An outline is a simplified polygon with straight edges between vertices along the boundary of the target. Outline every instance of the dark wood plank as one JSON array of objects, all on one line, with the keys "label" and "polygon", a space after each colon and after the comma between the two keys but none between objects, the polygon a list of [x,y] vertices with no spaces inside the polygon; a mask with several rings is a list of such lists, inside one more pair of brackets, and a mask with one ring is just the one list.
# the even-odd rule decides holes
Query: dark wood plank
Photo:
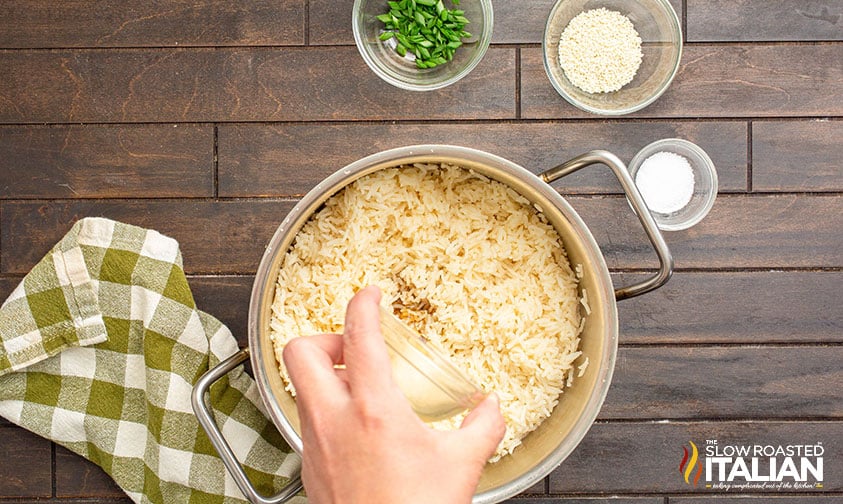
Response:
[{"label": "dark wood plank", "polygon": [[[515,497],[526,497],[528,498],[536,496],[541,496],[546,495],[547,478],[545,477],[537,482],[533,485],[522,492]],[[512,500],[505,502],[514,502]]]},{"label": "dark wood plank", "polygon": [[77,122],[209,122],[216,121],[433,119],[508,118],[515,115],[515,49],[492,48],[473,72],[454,85],[435,92],[409,93],[383,82],[369,70],[354,47],[324,48],[182,49],[100,51],[96,50],[0,52],[0,68],[5,68],[7,77],[0,82],[0,123]]},{"label": "dark wood plank", "polygon": [[[685,272],[678,273],[662,288],[633,299],[618,303],[621,344],[726,344],[843,343],[843,313],[839,308],[837,293],[843,282],[843,272]],[[247,317],[253,276],[206,277],[200,276],[189,279],[199,308],[217,317],[230,328],[242,345],[246,345]],[[643,279],[643,274],[621,273],[612,276],[617,286]]]},{"label": "dark wood plank", "polygon": [[[158,230],[181,241],[186,271],[193,273],[249,274],[255,271],[263,250],[278,224],[292,207],[292,201],[207,201],[185,202],[138,200],[75,200],[71,201],[5,202],[1,207],[2,273],[24,274],[64,235],[74,221],[85,216],[103,216]],[[843,267],[843,196],[796,197],[791,195],[742,197],[726,195],[720,198],[707,218],[689,230],[669,234],[668,241],[679,268],[809,268]],[[568,199],[582,216],[600,245],[610,268],[647,268],[657,266],[656,260],[642,229],[623,198],[613,196],[595,197],[572,197]],[[805,219],[806,215],[825,215],[825,220]]]},{"label": "dark wood plank", "polygon": [[4,273],[27,273],[70,228],[77,219],[89,216],[101,216],[156,230],[179,241],[184,261],[185,270],[189,273],[253,273],[256,269],[265,247],[280,222],[293,206],[291,201],[214,201],[95,200],[66,201],[3,203],[0,212],[2,219],[0,239],[2,243],[2,267]]},{"label": "dark wood plank", "polygon": [[[637,423],[598,423],[594,424],[578,448],[550,476],[550,493],[594,493],[598,494],[633,493],[675,493],[716,496],[715,502],[730,496],[728,492],[705,488],[704,475],[696,487],[686,483],[677,469],[683,456],[683,447],[688,447],[691,439],[702,451],[707,440],[717,441],[719,446],[736,445],[815,445],[820,442],[824,448],[825,471],[822,489],[802,490],[797,493],[821,495],[825,492],[839,492],[843,487],[843,473],[833,468],[843,456],[843,447],[839,441],[843,436],[843,422],[681,422]],[[758,489],[733,490],[734,494],[758,494]],[[795,493],[782,490],[780,494]]]},{"label": "dark wood plank", "polygon": [[4,14],[0,19],[0,48],[130,47],[173,46],[281,45],[304,44],[305,0],[280,1],[258,0],[247,3],[234,3],[217,0],[192,1],[186,0],[170,0],[159,2],[145,2],[129,5],[102,0],[97,0],[80,4],[73,2],[52,2],[45,0],[24,0],[4,5]]},{"label": "dark wood plank", "polygon": [[592,497],[581,497],[577,498],[573,497],[516,497],[505,502],[512,504],[664,504],[664,497],[621,497],[613,496],[608,498]]},{"label": "dark wood plank", "polygon": [[670,504],[715,504],[728,498],[727,502],[731,504],[837,504],[840,500],[839,496],[808,495],[790,496],[764,495],[764,496],[682,496],[670,497]]},{"label": "dark wood plank", "polygon": [[126,497],[126,495],[114,481],[100,467],[78,455],[60,446],[56,446],[56,497]]},{"label": "dark wood plank", "polygon": [[313,45],[354,45],[353,29],[351,21],[353,2],[337,2],[329,0],[309,0],[309,43]]},{"label": "dark wood plank", "polygon": [[0,471],[0,497],[48,497],[52,494],[51,455],[51,443],[44,439],[19,427],[7,425],[2,425],[0,429],[0,436],[2,440],[0,444],[0,458],[3,467]]},{"label": "dark wood plank", "polygon": [[[494,22],[492,37],[492,44],[507,43],[541,43],[547,16],[556,0],[526,0],[519,2],[498,2],[493,4]],[[350,21],[352,13],[352,3],[323,0],[310,0],[310,44],[324,45],[354,44],[352,25]],[[386,11],[386,1],[384,7]]]},{"label": "dark wood plank", "polygon": [[701,41],[796,41],[843,40],[843,30],[840,25],[843,14],[843,6],[838,0],[781,0],[774,2],[763,0],[687,0],[687,39],[692,42]]},{"label": "dark wood plank", "polygon": [[[758,196],[720,195],[706,219],[688,230],[666,233],[666,240],[673,254],[677,268],[814,268],[843,267],[843,196],[806,196],[784,195]],[[625,199],[612,197],[581,198],[576,196],[568,198],[588,225],[600,245],[609,266],[616,268],[650,268],[658,265],[651,247]],[[822,220],[813,217],[821,214]]]},{"label": "dark wood plank", "polygon": [[23,277],[21,276],[5,276],[0,278],[0,305],[9,296],[14,289],[19,284]]},{"label": "dark wood plank", "polygon": [[[843,273],[831,272],[679,272],[663,287],[648,294],[618,303],[621,343],[675,344],[724,343],[752,344],[765,343],[825,343],[840,342],[843,337],[843,313],[838,308],[837,293],[843,282]],[[198,276],[189,279],[199,308],[215,316],[228,326],[242,344],[246,343],[248,303],[253,276],[204,277]],[[20,280],[20,276],[0,279],[0,299],[5,299]],[[614,274],[615,284],[619,286],[641,279],[644,274]]]},{"label": "dark wood plank", "polygon": [[[552,0],[532,0],[521,2],[498,2],[494,3],[495,22],[492,43],[514,43],[518,44],[535,43],[542,43],[545,28],[550,11],[556,2]],[[669,0],[681,21],[682,9],[682,0]]]},{"label": "dark wood plank", "polygon": [[209,126],[175,125],[125,125],[121,126],[0,127],[0,198],[152,197],[208,197],[214,194],[213,128]]},{"label": "dark wood plank", "polygon": [[[729,117],[812,116],[825,117],[843,114],[843,102],[837,98],[843,94],[843,67],[828,63],[840,60],[840,47],[834,44],[808,45],[794,43],[770,45],[731,44],[709,45],[702,44],[686,45],[679,71],[671,86],[655,103],[633,115],[633,117]],[[521,80],[522,118],[543,118],[594,117],[567,103],[552,87],[543,66],[541,48],[521,48]]]},{"label": "dark wood plank", "polygon": [[[14,289],[19,284],[23,277],[21,276],[16,276],[12,277],[0,277],[0,306],[5,301]],[[11,425],[11,423],[4,418],[0,417],[0,427],[7,425]]]},{"label": "dark wood plank", "polygon": [[[618,303],[621,343],[720,343],[724,344],[797,343],[843,343],[843,312],[840,308],[839,293],[843,280],[843,273],[836,271],[805,271],[713,272],[697,273],[684,271],[675,274],[666,285],[645,295]],[[616,274],[614,278],[616,286],[642,280],[644,274]]]},{"label": "dark wood plank", "polygon": [[86,498],[75,498],[31,499],[16,499],[9,501],[15,504],[131,504],[133,501],[127,497],[106,497]]},{"label": "dark wood plank", "polygon": [[[518,2],[493,2],[494,22],[492,44],[508,44],[541,43],[548,16],[556,0],[525,0]],[[352,28],[350,21],[353,7],[352,3],[323,0],[310,0],[310,43],[320,45],[354,44]],[[682,0],[669,0],[679,16],[682,12]]]},{"label": "dark wood plank", "polygon": [[837,364],[843,359],[843,347],[802,347],[798,346],[766,347],[674,347],[620,348],[611,387],[600,415],[603,419],[777,418],[822,419],[843,417],[843,397],[839,394],[843,386],[843,372]]},{"label": "dark wood plank", "polygon": [[840,162],[843,157],[843,121],[758,121],[753,124],[752,134],[753,174],[753,189],[759,191],[843,191],[843,166]]},{"label": "dark wood plank", "polygon": [[[0,306],[5,301],[14,289],[20,282],[22,280],[22,276],[17,276],[13,277],[0,277]],[[11,423],[4,418],[0,417],[0,426],[11,425]]]},{"label": "dark wood plank", "polygon": [[197,308],[214,316],[230,329],[241,347],[248,346],[248,318],[251,290],[254,280],[254,276],[192,276],[188,278]]},{"label": "dark wood plank", "polygon": [[556,1],[552,0],[532,0],[523,2],[493,2],[495,23],[493,33],[493,43],[542,43],[545,28],[549,14]]},{"label": "dark wood plank", "polygon": [[[490,123],[479,127],[475,124],[289,124],[277,125],[249,124],[219,125],[219,196],[295,196],[304,194],[324,178],[348,164],[374,152],[400,146],[424,143],[457,144],[479,149],[505,157],[535,173],[548,169],[570,158],[593,149],[607,149],[628,163],[640,148],[655,140],[670,137],[681,137],[696,142],[709,152],[717,167],[721,191],[745,191],[747,187],[746,162],[746,124],[742,122],[629,122],[608,121],[589,123],[562,122],[556,123]],[[593,193],[620,192],[620,186],[608,170],[596,168],[580,172],[555,184],[567,193]]]}]

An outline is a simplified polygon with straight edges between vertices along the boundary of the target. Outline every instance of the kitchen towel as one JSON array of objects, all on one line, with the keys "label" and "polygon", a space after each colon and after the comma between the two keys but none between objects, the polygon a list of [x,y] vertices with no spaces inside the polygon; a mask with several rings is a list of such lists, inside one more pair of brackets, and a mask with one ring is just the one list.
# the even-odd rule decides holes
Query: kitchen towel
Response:
[{"label": "kitchen towel", "polygon": [[[192,413],[190,398],[193,384],[204,372],[238,350],[237,342],[225,325],[196,307],[182,267],[182,259],[177,242],[156,232],[102,218],[86,218],[76,223],[69,232],[20,283],[0,309],[0,414],[10,421],[59,444],[101,466],[136,503],[241,503],[245,500]],[[274,494],[300,469],[300,458],[288,447],[264,413],[254,382],[240,367],[213,385],[209,396],[216,421],[260,493]]]}]

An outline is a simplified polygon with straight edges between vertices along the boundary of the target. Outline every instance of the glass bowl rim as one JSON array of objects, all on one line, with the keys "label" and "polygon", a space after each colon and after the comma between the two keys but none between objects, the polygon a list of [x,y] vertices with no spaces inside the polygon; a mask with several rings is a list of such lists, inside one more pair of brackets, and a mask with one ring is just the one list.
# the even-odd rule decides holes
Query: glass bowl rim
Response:
[{"label": "glass bowl rim", "polygon": [[376,63],[377,59],[370,52],[365,49],[365,43],[359,25],[361,21],[360,5],[365,0],[354,0],[352,11],[352,29],[356,47],[369,68],[380,78],[386,82],[401,89],[413,91],[428,91],[440,89],[459,81],[474,69],[484,57],[490,46],[494,21],[494,14],[491,0],[473,0],[478,2],[484,14],[484,20],[480,37],[477,42],[478,47],[475,55],[468,60],[466,65],[457,72],[446,79],[424,84],[415,81],[403,79],[392,73],[386,71]]},{"label": "glass bowl rim", "polygon": [[672,69],[667,77],[651,96],[642,101],[627,107],[618,109],[609,109],[594,107],[582,102],[566,92],[553,76],[547,45],[548,34],[552,26],[552,22],[556,13],[563,3],[571,0],[557,0],[551,9],[546,22],[542,40],[542,46],[543,64],[549,80],[559,95],[572,105],[587,112],[607,116],[617,116],[629,114],[645,108],[654,102],[668,89],[679,70],[684,46],[684,39],[681,26],[681,20],[673,7],[668,0],[653,0],[661,6],[671,20],[671,25],[677,41],[677,55]]},{"label": "glass bowl rim", "polygon": [[651,212],[659,228],[664,231],[678,231],[690,228],[701,221],[709,212],[713,206],[719,190],[719,181],[715,165],[706,151],[693,142],[679,138],[666,138],[649,143],[637,152],[628,165],[628,171],[634,182],[637,172],[645,160],[651,155],[657,152],[664,151],[672,152],[684,156],[683,152],[678,151],[675,147],[695,153],[703,161],[701,165],[690,160],[695,171],[707,174],[702,176],[710,181],[710,185],[704,197],[703,204],[697,207],[690,217],[680,222],[672,223],[667,223],[662,220],[662,214],[651,210]]}]

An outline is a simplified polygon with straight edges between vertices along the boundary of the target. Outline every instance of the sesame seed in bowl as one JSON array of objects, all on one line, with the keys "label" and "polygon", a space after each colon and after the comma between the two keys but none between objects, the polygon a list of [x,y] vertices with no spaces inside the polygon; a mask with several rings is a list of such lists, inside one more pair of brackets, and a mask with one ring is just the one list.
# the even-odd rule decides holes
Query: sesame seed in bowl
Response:
[{"label": "sesame seed in bowl", "polygon": [[582,110],[603,115],[623,115],[642,109],[655,101],[667,88],[678,70],[682,49],[682,35],[678,17],[667,0],[559,0],[550,12],[543,40],[544,65],[552,85],[565,100]]}]

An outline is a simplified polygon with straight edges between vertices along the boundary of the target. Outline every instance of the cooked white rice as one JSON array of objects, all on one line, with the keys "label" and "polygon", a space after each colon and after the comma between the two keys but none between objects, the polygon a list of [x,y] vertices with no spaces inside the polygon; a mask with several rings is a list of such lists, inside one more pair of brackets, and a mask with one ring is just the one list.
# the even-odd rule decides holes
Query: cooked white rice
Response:
[{"label": "cooked white rice", "polygon": [[[581,326],[577,280],[557,232],[524,198],[505,185],[454,165],[415,165],[382,170],[357,180],[335,195],[300,229],[279,273],[270,332],[279,364],[284,346],[294,336],[341,331],[347,303],[356,291],[373,283],[382,289],[384,306],[392,306],[400,318],[451,355],[454,362],[486,392],[497,392],[508,430],[493,460],[512,452],[526,435],[550,415],[567,383],[584,370],[576,367]],[[461,418],[434,423],[435,428],[455,428]],[[279,369],[290,391],[294,392],[282,363]]]}]

